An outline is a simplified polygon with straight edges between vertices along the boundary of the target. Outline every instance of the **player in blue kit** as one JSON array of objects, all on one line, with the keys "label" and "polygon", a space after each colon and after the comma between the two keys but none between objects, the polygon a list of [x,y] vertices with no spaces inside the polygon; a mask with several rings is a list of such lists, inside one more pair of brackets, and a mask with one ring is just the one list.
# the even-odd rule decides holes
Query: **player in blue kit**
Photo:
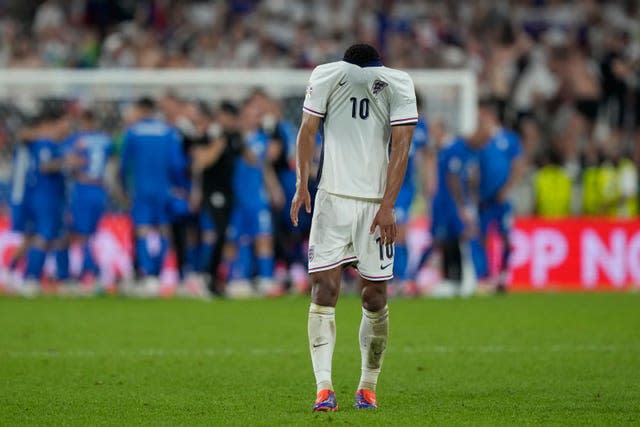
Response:
[{"label": "player in blue kit", "polygon": [[131,211],[136,235],[136,255],[140,273],[145,279],[143,293],[154,296],[160,290],[158,277],[168,248],[169,199],[169,190],[176,177],[183,169],[180,138],[176,129],[159,119],[155,118],[155,102],[149,98],[142,98],[135,103],[140,119],[129,127],[124,134],[121,163],[121,180],[130,195],[132,203]]},{"label": "player in blue kit", "polygon": [[463,244],[477,233],[477,215],[475,209],[477,201],[477,190],[479,178],[478,149],[483,143],[482,138],[477,134],[467,138],[458,137],[452,138],[444,133],[444,126],[440,123],[433,123],[433,138],[436,146],[439,150],[437,156],[437,173],[435,194],[432,200],[431,232],[433,240],[433,244],[423,256],[420,264],[424,263],[433,249],[440,249],[443,254],[443,278],[458,287],[454,290],[462,292],[463,268]]},{"label": "player in blue kit", "polygon": [[[406,239],[407,225],[410,218],[410,208],[416,193],[416,169],[422,174],[426,172],[427,168],[427,148],[429,132],[428,127],[428,123],[424,117],[420,117],[414,130],[405,177],[396,201],[395,210],[397,226],[397,234],[395,244],[394,269],[394,279],[397,280],[400,286],[396,291],[403,291],[410,294],[414,292],[409,285],[408,262],[409,257]],[[420,97],[416,95],[418,112],[422,109]]]},{"label": "player in blue kit", "polygon": [[258,277],[258,290],[264,294],[270,293],[275,286],[273,279],[274,269],[273,232],[273,223],[267,190],[266,174],[274,174],[267,163],[266,159],[270,138],[262,129],[256,129],[245,140],[245,144],[248,150],[248,155],[238,158],[234,172],[233,183],[235,203],[228,230],[228,240],[235,243],[236,249],[236,256],[231,267],[230,282],[226,293],[231,297],[243,297],[250,296],[253,291],[248,281],[252,276],[254,260]]},{"label": "player in blue kit", "polygon": [[500,263],[500,272],[496,288],[498,292],[506,291],[507,270],[510,251],[510,240],[509,236],[513,223],[513,217],[512,206],[508,198],[511,191],[520,178],[523,172],[524,164],[520,139],[516,133],[501,126],[496,105],[490,101],[484,101],[479,104],[478,119],[482,132],[488,141],[479,153],[480,177],[479,195],[480,243],[474,251],[474,262],[479,279],[488,279],[489,273],[486,251],[486,237],[490,227],[496,227],[501,237],[503,244],[503,251]]},{"label": "player in blue kit", "polygon": [[30,196],[29,192],[31,179],[29,179],[30,157],[29,145],[35,136],[34,130],[38,124],[38,118],[32,118],[20,131],[18,136],[19,140],[14,147],[12,161],[12,169],[9,201],[11,217],[11,230],[15,233],[22,235],[22,241],[20,245],[13,254],[8,264],[9,274],[8,281],[15,291],[19,290],[22,280],[21,274],[17,271],[18,264],[22,260],[26,250],[28,248],[33,229],[33,224],[28,223],[26,208],[26,201]]},{"label": "player in blue kit", "polygon": [[26,294],[32,294],[38,291],[38,283],[41,278],[47,251],[51,250],[55,241],[59,239],[63,224],[63,218],[65,199],[65,184],[63,171],[74,165],[71,158],[67,161],[62,155],[58,141],[62,139],[60,132],[60,116],[52,112],[45,112],[41,118],[35,131],[35,138],[29,145],[29,167],[27,175],[27,183],[29,194],[24,203],[24,210],[26,221],[33,223],[33,234],[27,252],[27,264],[23,289]]},{"label": "player in blue kit", "polygon": [[75,171],[71,192],[71,213],[72,219],[71,228],[73,239],[81,245],[83,254],[83,261],[81,273],[82,282],[88,285],[93,285],[99,271],[90,243],[90,238],[96,232],[98,224],[105,211],[107,199],[107,193],[105,187],[105,174],[108,163],[113,153],[113,143],[111,137],[98,129],[93,111],[87,110],[82,113],[79,132],[75,133],[70,139],[70,152],[82,160],[82,166]]}]

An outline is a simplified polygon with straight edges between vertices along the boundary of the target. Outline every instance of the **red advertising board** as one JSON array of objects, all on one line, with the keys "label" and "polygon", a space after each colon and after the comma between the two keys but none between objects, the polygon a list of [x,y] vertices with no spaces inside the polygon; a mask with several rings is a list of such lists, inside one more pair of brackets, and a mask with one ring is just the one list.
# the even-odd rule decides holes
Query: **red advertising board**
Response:
[{"label": "red advertising board", "polygon": [[[560,220],[545,220],[533,218],[517,218],[512,237],[512,245],[510,289],[514,291],[541,291],[548,290],[571,291],[586,291],[590,290],[609,291],[630,289],[634,286],[640,288],[640,221],[630,221],[596,218],[575,218]],[[132,230],[130,221],[127,216],[111,214],[104,217],[100,224],[99,231],[93,241],[93,247],[105,281],[132,274]],[[424,218],[415,218],[410,225],[411,231],[408,235],[411,263],[415,263],[423,248],[429,244],[428,223]],[[0,264],[4,265],[20,242],[20,237],[9,231],[9,221],[0,215]],[[76,248],[71,253],[72,271],[78,269],[81,263],[81,252]],[[165,274],[175,275],[175,263],[170,260],[165,266]],[[493,244],[494,254],[499,249]]]},{"label": "red advertising board", "polygon": [[562,220],[545,220],[530,218],[518,218],[512,237],[513,247],[511,262],[512,274],[511,289],[528,291],[548,289],[567,290],[614,290],[627,289],[634,285],[640,285],[640,220],[629,221],[599,218],[574,218]]}]

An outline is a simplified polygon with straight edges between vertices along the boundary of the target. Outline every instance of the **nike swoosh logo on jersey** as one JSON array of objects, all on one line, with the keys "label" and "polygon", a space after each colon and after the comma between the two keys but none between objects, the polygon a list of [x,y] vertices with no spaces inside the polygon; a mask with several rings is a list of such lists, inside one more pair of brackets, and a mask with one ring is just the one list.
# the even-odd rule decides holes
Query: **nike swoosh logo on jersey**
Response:
[{"label": "nike swoosh logo on jersey", "polygon": [[344,85],[348,82],[346,81],[342,81],[337,85],[342,86]]},{"label": "nike swoosh logo on jersey", "polygon": [[327,342],[328,343],[317,344],[313,344],[313,348],[316,348],[330,344]]},{"label": "nike swoosh logo on jersey", "polygon": [[387,268],[393,264],[391,263],[390,263],[386,265],[382,265],[381,263],[380,268],[383,270]]}]

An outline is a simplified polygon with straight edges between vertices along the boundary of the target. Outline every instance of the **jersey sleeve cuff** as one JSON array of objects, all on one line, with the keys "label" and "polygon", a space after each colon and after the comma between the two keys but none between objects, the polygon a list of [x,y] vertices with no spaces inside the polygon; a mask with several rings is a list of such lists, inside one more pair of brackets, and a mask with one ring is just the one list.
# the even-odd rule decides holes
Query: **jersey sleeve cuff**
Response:
[{"label": "jersey sleeve cuff", "polygon": [[402,125],[406,125],[417,124],[418,120],[418,117],[412,117],[408,118],[404,118],[391,120],[390,123],[391,126]]},{"label": "jersey sleeve cuff", "polygon": [[314,110],[308,107],[304,106],[303,107],[303,111],[308,113],[314,116],[321,117],[319,118],[323,118],[325,117],[325,113],[322,113]]}]

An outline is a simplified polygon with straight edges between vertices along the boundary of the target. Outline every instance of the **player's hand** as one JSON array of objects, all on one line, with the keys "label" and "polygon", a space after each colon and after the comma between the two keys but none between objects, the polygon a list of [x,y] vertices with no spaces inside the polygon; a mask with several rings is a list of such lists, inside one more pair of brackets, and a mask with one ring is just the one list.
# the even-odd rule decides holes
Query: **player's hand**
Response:
[{"label": "player's hand", "polygon": [[189,194],[189,209],[191,213],[195,213],[198,212],[202,204],[202,192],[199,188],[192,187],[192,188]]},{"label": "player's hand", "polygon": [[86,162],[84,158],[75,154],[70,154],[66,156],[64,160],[66,168],[73,171],[81,168],[85,166]]},{"label": "player's hand", "polygon": [[304,205],[306,213],[311,213],[311,198],[310,194],[306,185],[296,187],[296,192],[293,198],[290,213],[290,217],[292,222],[294,226],[298,227],[298,217],[300,208]]},{"label": "player's hand", "polygon": [[397,232],[395,217],[392,207],[385,206],[381,206],[375,216],[370,229],[372,235],[375,231],[376,227],[379,227],[381,242],[386,245],[394,244]]},{"label": "player's hand", "polygon": [[496,197],[496,201],[499,203],[504,203],[508,200],[509,192],[507,188],[505,187],[503,187],[497,192]]},{"label": "player's hand", "polygon": [[272,187],[269,192],[270,199],[272,206],[279,210],[285,205],[286,201],[286,197],[282,188],[278,186],[276,188],[275,185],[273,189]]}]

